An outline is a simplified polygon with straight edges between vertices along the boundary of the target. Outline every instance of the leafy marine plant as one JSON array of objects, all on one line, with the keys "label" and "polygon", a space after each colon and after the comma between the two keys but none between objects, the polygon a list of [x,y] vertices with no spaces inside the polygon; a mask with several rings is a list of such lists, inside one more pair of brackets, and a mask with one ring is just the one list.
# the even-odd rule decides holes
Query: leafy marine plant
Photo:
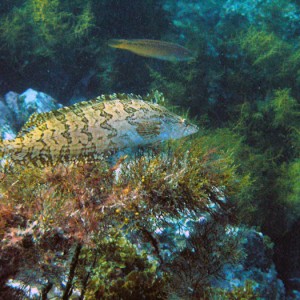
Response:
[{"label": "leafy marine plant", "polygon": [[86,5],[78,7],[82,13],[76,15],[71,12],[68,4],[64,4],[57,0],[44,0],[40,1],[34,0],[29,0],[21,6],[15,8],[6,16],[1,21],[0,37],[6,47],[7,46],[15,57],[26,58],[37,56],[48,57],[54,57],[61,46],[68,47],[78,39],[88,35],[89,31],[93,25],[93,16],[88,2]]},{"label": "leafy marine plant", "polygon": [[[79,0],[70,1],[54,0],[32,0],[26,1],[14,0],[1,6],[0,15],[0,63],[1,69],[7,71],[2,75],[6,81],[11,84],[13,90],[23,89],[29,86],[39,87],[39,89],[50,92],[58,98],[70,98],[74,95],[83,97],[98,95],[100,90],[129,91],[137,91],[139,86],[128,87],[129,79],[136,79],[134,68],[146,69],[134,61],[131,68],[117,62],[113,65],[113,52],[108,48],[107,41],[112,38],[123,37],[145,37],[160,38],[162,29],[168,27],[160,0],[141,1],[99,1],[91,0],[83,2]],[[140,76],[139,80],[143,81],[145,76]],[[156,20],[151,16],[156,15]],[[16,75],[18,80],[16,85]]]},{"label": "leafy marine plant", "polygon": [[242,64],[244,71],[241,73],[247,73],[260,89],[261,98],[263,98],[274,89],[278,89],[291,88],[293,95],[299,95],[299,75],[298,71],[300,62],[299,47],[293,43],[293,41],[282,39],[273,32],[268,31],[255,28],[251,28],[245,32],[241,32],[240,36],[233,42],[241,51],[240,55],[243,57]]},{"label": "leafy marine plant", "polygon": [[284,126],[289,128],[293,132],[297,133],[297,121],[300,115],[299,109],[300,105],[295,98],[291,97],[291,89],[281,89],[279,90],[275,90],[273,99],[271,100],[270,107],[274,114],[274,118],[273,125],[277,127]]},{"label": "leafy marine plant", "polygon": [[226,218],[217,220],[209,221],[204,218],[199,222],[195,223],[194,226],[186,240],[187,245],[182,250],[177,252],[172,258],[167,267],[172,277],[170,285],[175,294],[179,297],[183,297],[186,299],[211,299],[205,296],[210,289],[211,281],[222,277],[222,268],[226,265],[235,264],[240,261],[243,255],[241,248],[239,246],[241,239],[241,235],[238,230],[226,225],[227,221]]},{"label": "leafy marine plant", "polygon": [[[156,229],[168,225],[171,219],[180,220],[184,214],[194,218],[200,213],[206,213],[217,219],[224,213],[231,215],[230,203],[220,199],[230,197],[239,190],[240,176],[237,174],[230,155],[209,148],[206,139],[202,137],[193,140],[179,141],[165,148],[144,152],[130,159],[123,158],[112,166],[103,161],[88,164],[82,163],[42,168],[28,168],[15,166],[14,170],[2,174],[1,183],[1,258],[4,266],[8,266],[7,256],[15,260],[14,269],[7,268],[2,283],[7,283],[9,279],[21,282],[25,286],[36,286],[43,297],[54,292],[53,287],[59,288],[62,299],[70,299],[72,292],[91,297],[97,293],[105,299],[110,299],[119,293],[132,293],[132,287],[142,285],[149,293],[149,299],[155,299],[169,293],[166,283],[173,280],[164,268],[164,259],[160,247],[161,242],[157,236]],[[218,259],[209,263],[219,263]],[[224,252],[225,257],[231,254]],[[218,243],[218,239],[210,242]]]},{"label": "leafy marine plant", "polygon": [[241,48],[246,51],[254,60],[254,65],[261,65],[262,68],[275,62],[275,59],[279,57],[285,57],[286,51],[291,50],[287,43],[286,43],[276,36],[275,34],[253,28],[251,28],[245,34],[240,41],[241,43]]},{"label": "leafy marine plant", "polygon": [[240,167],[251,171],[254,182],[252,192],[252,198],[257,200],[251,202],[257,212],[254,223],[261,226],[272,238],[277,237],[284,233],[290,227],[290,218],[294,218],[298,205],[297,201],[293,201],[293,209],[287,202],[287,193],[293,199],[293,195],[297,195],[297,184],[293,184],[289,174],[293,173],[299,153],[299,105],[296,99],[292,97],[290,89],[278,89],[269,98],[264,101],[258,102],[254,105],[249,103],[244,103],[241,107],[240,119],[236,124],[235,130],[243,139],[243,143],[246,151],[242,154],[243,160]]},{"label": "leafy marine plant", "polygon": [[158,263],[154,260],[151,261],[147,258],[148,254],[146,251],[140,251],[123,236],[115,230],[109,230],[104,238],[100,239],[95,236],[95,247],[89,249],[85,249],[80,256],[80,261],[86,265],[90,259],[92,266],[90,269],[90,279],[86,287],[85,299],[115,299],[119,298],[130,299],[139,299],[143,298],[150,299],[166,299],[167,293],[165,289],[166,277],[162,272],[161,276],[158,272]]},{"label": "leafy marine plant", "polygon": [[90,1],[84,3],[80,1],[38,0],[30,0],[21,2],[17,1],[12,1],[16,4],[7,13],[0,16],[0,39],[1,43],[0,52],[0,62],[1,68],[6,73],[2,75],[5,81],[9,83],[12,78],[18,78],[9,88],[16,90],[22,90],[31,86],[41,89],[59,97],[64,98],[63,93],[71,93],[70,98],[73,93],[74,89],[70,92],[67,88],[72,80],[73,85],[79,82],[84,76],[82,72],[89,78],[95,74],[95,62],[93,62],[93,69],[90,64],[93,54],[100,53],[92,31],[95,27],[95,20]]},{"label": "leafy marine plant", "polygon": [[279,192],[279,196],[282,200],[286,208],[289,212],[287,216],[288,222],[289,225],[296,221],[299,217],[300,213],[300,183],[299,185],[300,177],[300,160],[297,158],[292,161],[288,163],[282,164],[281,169],[281,176],[277,179],[277,183]]},{"label": "leafy marine plant", "polygon": [[217,70],[216,61],[208,55],[208,46],[204,43],[206,42],[201,35],[197,40],[197,45],[191,43],[191,49],[194,49],[195,54],[197,54],[192,61],[187,64],[169,64],[157,70],[148,65],[151,82],[150,88],[162,91],[172,104],[189,109],[193,116],[196,116],[204,120],[211,111],[210,106],[210,95],[209,93],[210,85],[215,85],[216,78],[219,78],[222,71]]},{"label": "leafy marine plant", "polygon": [[230,291],[228,291],[220,289],[210,289],[207,293],[206,295],[207,299],[216,300],[241,300],[239,299],[246,300],[252,300],[263,299],[261,298],[260,298],[258,293],[255,292],[254,288],[254,284],[251,280],[247,280],[244,287],[237,287]]}]

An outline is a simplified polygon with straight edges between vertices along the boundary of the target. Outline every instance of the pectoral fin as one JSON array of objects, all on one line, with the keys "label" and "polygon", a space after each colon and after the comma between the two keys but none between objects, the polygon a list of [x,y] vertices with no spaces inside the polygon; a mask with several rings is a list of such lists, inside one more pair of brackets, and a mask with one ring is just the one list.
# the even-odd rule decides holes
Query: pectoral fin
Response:
[{"label": "pectoral fin", "polygon": [[161,130],[161,122],[157,121],[146,121],[142,122],[139,122],[137,125],[136,130],[139,135],[146,139],[150,139],[155,137],[159,135]]}]

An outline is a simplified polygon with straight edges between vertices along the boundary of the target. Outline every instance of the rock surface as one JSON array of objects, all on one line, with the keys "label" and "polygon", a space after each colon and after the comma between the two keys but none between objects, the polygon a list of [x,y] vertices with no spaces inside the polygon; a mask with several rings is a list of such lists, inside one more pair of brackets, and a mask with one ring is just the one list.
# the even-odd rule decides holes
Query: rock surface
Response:
[{"label": "rock surface", "polygon": [[[246,26],[247,28],[252,25],[267,26],[274,30],[279,30],[278,34],[286,38],[293,36],[300,30],[300,13],[296,5],[292,3],[281,1],[270,1],[254,0],[238,1],[234,0],[210,1],[183,0],[179,1],[166,0],[163,8],[170,14],[174,27],[182,34],[188,35],[199,31],[204,27],[213,29],[215,33],[222,34],[236,22],[238,22],[240,27]],[[281,23],[280,30],[275,24]]]},{"label": "rock surface", "polygon": [[3,139],[13,139],[15,136],[15,132],[13,128],[11,126],[13,123],[13,116],[12,112],[6,105],[2,99],[0,99],[0,109],[1,113],[0,120],[0,137]]},{"label": "rock surface", "polygon": [[49,111],[63,106],[60,104],[50,96],[42,92],[39,92],[32,89],[28,89],[20,95],[16,93],[11,91],[6,94],[4,98],[0,98],[0,109],[1,113],[0,120],[0,138],[5,139],[14,139],[17,133],[25,122],[26,122],[31,114],[35,112],[40,113]]},{"label": "rock surface", "polygon": [[246,255],[244,259],[237,265],[225,265],[222,271],[223,275],[221,280],[214,280],[212,283],[213,286],[224,289],[231,290],[236,287],[244,287],[247,281],[252,281],[254,291],[260,295],[259,299],[272,300],[281,300],[285,299],[285,288],[283,283],[277,276],[277,272],[275,268],[275,265],[272,260],[273,251],[272,250],[273,245],[270,242],[268,238],[261,233],[254,230],[245,230],[242,245],[243,250]]},{"label": "rock surface", "polygon": [[[209,284],[212,288],[220,289],[230,291],[236,288],[240,287],[244,288],[250,281],[254,292],[258,294],[262,300],[281,300],[285,299],[285,288],[283,282],[276,276],[278,275],[273,260],[273,245],[268,237],[252,229],[227,226],[225,227],[216,224],[204,216],[195,221],[185,217],[179,222],[175,223],[169,222],[173,226],[157,229],[156,232],[161,243],[161,252],[165,261],[174,261],[179,254],[191,250],[192,253],[197,253],[198,257],[193,263],[194,269],[197,274],[201,273],[203,264],[203,257],[207,257],[210,262],[214,260],[214,255],[218,255],[220,260],[224,265],[220,264],[221,270],[217,276],[212,275]],[[203,248],[212,254],[205,256],[205,252],[198,252],[203,243],[207,245]],[[234,259],[236,244],[238,252],[242,253],[241,258]],[[226,255],[226,249],[232,245],[232,251],[230,256]],[[197,246],[193,243],[193,236],[196,236]],[[205,273],[200,275],[199,280],[205,277]],[[187,287],[182,282],[182,289]],[[212,269],[216,264],[212,263]],[[201,284],[207,284],[206,281]],[[218,243],[214,242],[218,239]],[[194,278],[198,275],[194,274]]]}]

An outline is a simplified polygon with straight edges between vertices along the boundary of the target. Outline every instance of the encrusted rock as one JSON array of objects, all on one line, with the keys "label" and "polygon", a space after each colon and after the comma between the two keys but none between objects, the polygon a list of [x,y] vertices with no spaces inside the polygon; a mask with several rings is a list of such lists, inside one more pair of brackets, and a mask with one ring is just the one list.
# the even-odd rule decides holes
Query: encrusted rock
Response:
[{"label": "encrusted rock", "polygon": [[18,101],[19,94],[16,93],[12,91],[9,91],[4,97],[5,102],[9,109],[14,112],[19,112],[20,109],[19,104],[19,99]]},{"label": "encrusted rock", "polygon": [[272,260],[272,245],[267,237],[260,233],[254,230],[245,230],[244,236],[244,240],[242,244],[242,249],[246,255],[239,265],[226,265],[223,269],[223,274],[222,279],[214,280],[212,283],[213,286],[224,289],[231,290],[237,287],[244,287],[247,281],[252,281],[254,291],[260,295],[260,299],[271,300],[281,300],[285,299],[285,288],[283,282],[276,276],[278,275]]},{"label": "encrusted rock", "polygon": [[18,99],[18,103],[21,111],[22,112],[20,116],[23,122],[24,121],[25,122],[30,115],[35,112],[39,113],[46,112],[53,110],[59,107],[54,99],[50,96],[42,92],[39,92],[32,89],[28,89],[20,95],[19,95]]},{"label": "encrusted rock", "polygon": [[0,109],[1,113],[0,120],[0,137],[3,139],[14,139],[17,133],[32,113],[36,112],[40,113],[45,112],[56,109],[62,106],[55,101],[52,97],[42,92],[39,92],[32,89],[28,89],[20,95],[12,91],[8,92],[2,100],[0,97]]},{"label": "encrusted rock", "polygon": [[0,109],[1,113],[0,120],[0,137],[3,139],[12,139],[16,136],[15,135],[13,128],[12,129],[11,125],[13,122],[13,115],[11,111],[6,105],[2,99],[0,99]]}]

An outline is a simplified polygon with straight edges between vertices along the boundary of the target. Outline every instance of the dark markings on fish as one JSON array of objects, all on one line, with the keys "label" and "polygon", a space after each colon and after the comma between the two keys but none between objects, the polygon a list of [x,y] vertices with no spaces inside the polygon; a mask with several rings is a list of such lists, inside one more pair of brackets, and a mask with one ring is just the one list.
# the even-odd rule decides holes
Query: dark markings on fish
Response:
[{"label": "dark markings on fish", "polygon": [[102,110],[100,114],[100,116],[104,117],[105,119],[106,120],[99,124],[102,128],[107,130],[110,131],[109,135],[112,134],[113,134],[114,137],[114,129],[109,123],[108,125],[108,121],[112,119],[113,115],[106,112],[107,111]]},{"label": "dark markings on fish", "polygon": [[50,138],[56,145],[60,145],[59,144],[56,138],[56,130],[54,129],[52,129],[50,130],[51,134]]},{"label": "dark markings on fish", "polygon": [[84,117],[85,113],[84,110],[79,107],[75,110],[73,110],[73,112],[76,116],[80,117]]},{"label": "dark markings on fish", "polygon": [[152,121],[147,121],[145,122],[141,122],[137,123],[136,132],[137,130],[138,134],[144,138],[145,138],[149,139],[157,136],[160,134],[160,130],[161,122],[155,122],[157,121],[150,122]]},{"label": "dark markings on fish", "polygon": [[127,115],[126,120],[130,125],[135,126],[136,126],[137,123],[135,118],[132,116],[128,116]]},{"label": "dark markings on fish", "polygon": [[67,142],[69,145],[72,144],[72,139],[70,131],[70,125],[66,124],[64,124],[65,127],[65,131],[60,134],[67,140]]},{"label": "dark markings on fish", "polygon": [[70,149],[67,145],[63,145],[61,148],[60,152],[59,154],[60,158],[63,162],[68,161],[68,157],[70,156]]},{"label": "dark markings on fish", "polygon": [[88,143],[93,140],[93,136],[89,130],[89,121],[84,115],[81,119],[81,122],[85,123],[84,124],[83,128],[81,130],[82,133],[87,135],[87,139]]},{"label": "dark markings on fish", "polygon": [[47,146],[47,143],[44,141],[43,136],[44,138],[44,133],[42,133],[39,139],[35,140],[38,142],[42,143],[43,147]]},{"label": "dark markings on fish", "polygon": [[66,122],[66,119],[65,114],[58,110],[57,111],[53,111],[53,114],[58,121],[61,122]]},{"label": "dark markings on fish", "polygon": [[95,101],[96,105],[94,105],[93,109],[96,111],[103,111],[104,107],[105,109],[105,104],[103,102]]},{"label": "dark markings on fish", "polygon": [[89,128],[88,123],[84,125],[81,131],[82,133],[86,134],[88,139],[87,138],[88,142],[89,142],[93,140],[93,135],[89,132]]},{"label": "dark markings on fish", "polygon": [[124,104],[124,111],[130,114],[132,114],[136,112],[137,110],[131,106],[125,103]]},{"label": "dark markings on fish", "polygon": [[[107,157],[122,148],[127,147],[133,148],[155,142],[162,139],[177,138],[191,134],[198,130],[196,126],[189,124],[188,130],[186,124],[181,122],[181,118],[157,104],[153,104],[147,101],[140,100],[140,96],[121,94],[114,94],[109,96],[101,96],[89,101],[79,103],[50,112],[32,115],[22,129],[15,140],[7,141],[0,141],[0,159],[4,157],[15,163],[26,165],[32,164],[39,166],[81,160],[86,161]],[[162,124],[172,124],[172,131],[169,126],[162,126]]]},{"label": "dark markings on fish", "polygon": [[160,113],[162,113],[162,110],[159,106],[150,104],[149,105],[151,109]]}]

